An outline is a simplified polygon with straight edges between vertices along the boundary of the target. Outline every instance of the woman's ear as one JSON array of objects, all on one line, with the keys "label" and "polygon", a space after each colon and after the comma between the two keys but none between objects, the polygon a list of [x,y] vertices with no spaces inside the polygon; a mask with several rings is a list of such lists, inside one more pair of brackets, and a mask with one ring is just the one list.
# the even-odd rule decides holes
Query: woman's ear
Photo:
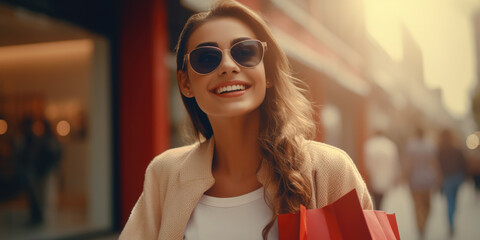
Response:
[{"label": "woman's ear", "polygon": [[268,79],[266,81],[266,86],[267,88],[271,88],[273,85],[272,81]]},{"label": "woman's ear", "polygon": [[177,78],[180,90],[185,97],[189,98],[194,97],[193,91],[192,91],[190,82],[188,78],[186,73],[183,71],[177,71]]}]

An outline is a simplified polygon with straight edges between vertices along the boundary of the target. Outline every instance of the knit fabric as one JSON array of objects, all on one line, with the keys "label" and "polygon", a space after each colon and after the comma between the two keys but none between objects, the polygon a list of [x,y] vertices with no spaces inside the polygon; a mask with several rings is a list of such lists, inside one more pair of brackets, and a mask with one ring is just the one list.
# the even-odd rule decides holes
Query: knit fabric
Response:
[{"label": "knit fabric", "polygon": [[[128,221],[120,236],[119,240],[142,239],[183,239],[186,225],[197,203],[204,193],[215,183],[211,170],[214,148],[214,141],[213,137],[205,142],[168,150],[153,159],[146,171],[143,191],[131,213]],[[311,203],[307,208],[320,208],[333,202],[355,188],[364,209],[372,209],[372,203],[366,185],[350,157],[343,151],[335,147],[322,143],[311,141],[305,141],[302,150],[306,155],[306,160],[301,170],[312,184],[313,194]],[[262,164],[257,175],[259,182],[264,184],[268,175],[267,168]],[[267,191],[270,196],[274,196],[275,190],[271,184]]]}]

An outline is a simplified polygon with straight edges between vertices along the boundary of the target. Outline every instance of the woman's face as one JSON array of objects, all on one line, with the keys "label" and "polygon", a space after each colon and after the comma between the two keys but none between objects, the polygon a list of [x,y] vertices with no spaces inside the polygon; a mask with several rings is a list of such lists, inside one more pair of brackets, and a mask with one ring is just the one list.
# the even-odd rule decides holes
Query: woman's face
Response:
[{"label": "woman's face", "polygon": [[231,117],[245,115],[252,112],[258,108],[264,100],[267,87],[263,60],[256,66],[249,68],[242,67],[235,62],[227,51],[234,43],[247,39],[257,39],[255,35],[251,29],[241,21],[234,18],[216,18],[205,23],[195,30],[188,40],[187,48],[186,52],[188,53],[200,46],[214,46],[219,48],[223,51],[221,63],[214,71],[204,75],[199,74],[193,70],[190,64],[186,62],[186,68],[188,72],[188,76],[180,72],[179,77],[180,90],[185,97],[195,97],[198,104],[203,111],[210,117]]}]

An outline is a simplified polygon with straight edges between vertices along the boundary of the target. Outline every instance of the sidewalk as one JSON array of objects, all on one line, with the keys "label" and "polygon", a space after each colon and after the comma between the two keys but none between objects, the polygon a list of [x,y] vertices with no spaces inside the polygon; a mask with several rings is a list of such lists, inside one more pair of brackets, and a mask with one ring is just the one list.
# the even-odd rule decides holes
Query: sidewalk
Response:
[{"label": "sidewalk", "polygon": [[[455,234],[452,239],[459,240],[476,240],[480,239],[480,197],[475,194],[473,182],[469,180],[462,185],[459,190],[457,202],[457,209],[455,215]],[[395,213],[400,233],[401,240],[411,240],[420,239],[417,229],[413,201],[407,184],[401,184],[387,193],[384,199],[383,208],[387,213]],[[426,227],[425,240],[449,240],[447,210],[445,197],[441,193],[437,192],[432,195],[430,215]]]}]

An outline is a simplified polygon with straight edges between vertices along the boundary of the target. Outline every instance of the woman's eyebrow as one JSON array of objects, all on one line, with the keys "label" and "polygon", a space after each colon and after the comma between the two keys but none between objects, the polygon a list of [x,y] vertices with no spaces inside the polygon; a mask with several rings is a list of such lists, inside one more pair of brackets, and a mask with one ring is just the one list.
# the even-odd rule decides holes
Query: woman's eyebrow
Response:
[{"label": "woman's eyebrow", "polygon": [[241,41],[252,39],[248,37],[239,37],[241,38],[237,38],[231,41],[231,45],[233,45],[238,42],[242,42]]},{"label": "woman's eyebrow", "polygon": [[[196,48],[204,46],[213,46],[218,47],[218,44],[215,42],[204,42],[199,44],[194,48]],[[242,42],[241,41],[252,39],[248,37],[241,37],[239,38],[234,39],[231,41],[231,45],[233,45],[238,42]]]},{"label": "woman's eyebrow", "polygon": [[218,44],[215,42],[204,42],[199,44],[194,48],[196,48],[204,46],[214,46],[218,47]]}]

